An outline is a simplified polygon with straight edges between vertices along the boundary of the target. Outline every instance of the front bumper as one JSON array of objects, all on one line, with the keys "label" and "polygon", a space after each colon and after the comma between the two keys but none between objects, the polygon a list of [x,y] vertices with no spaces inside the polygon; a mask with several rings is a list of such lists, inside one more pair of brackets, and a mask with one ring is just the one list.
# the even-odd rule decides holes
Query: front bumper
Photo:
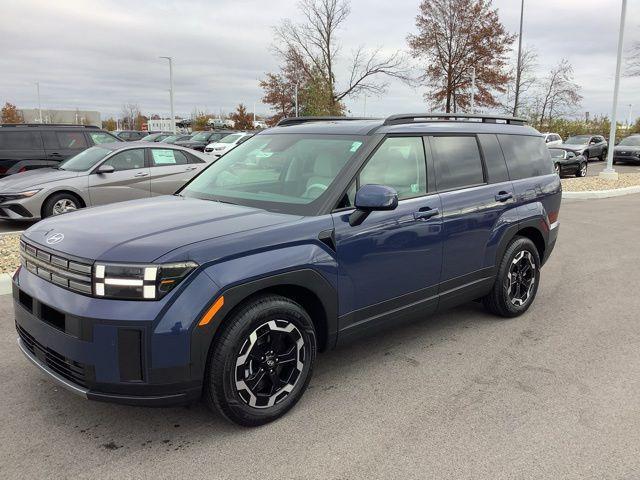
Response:
[{"label": "front bumper", "polygon": [[[29,360],[59,385],[87,399],[131,405],[162,406],[184,404],[197,400],[201,396],[204,366],[199,360],[206,355],[198,349],[202,343],[193,328],[201,313],[195,305],[201,304],[204,309],[217,288],[205,273],[198,275],[187,285],[158,302],[119,301],[93,298],[63,289],[42,279],[25,269],[21,269],[13,284],[13,293],[16,329],[19,336],[19,347]],[[196,348],[191,347],[195,340]]]},{"label": "front bumper", "polygon": [[30,221],[39,220],[42,204],[38,197],[41,195],[37,194],[33,197],[13,200],[9,200],[4,202],[0,202],[0,219],[19,221]]}]

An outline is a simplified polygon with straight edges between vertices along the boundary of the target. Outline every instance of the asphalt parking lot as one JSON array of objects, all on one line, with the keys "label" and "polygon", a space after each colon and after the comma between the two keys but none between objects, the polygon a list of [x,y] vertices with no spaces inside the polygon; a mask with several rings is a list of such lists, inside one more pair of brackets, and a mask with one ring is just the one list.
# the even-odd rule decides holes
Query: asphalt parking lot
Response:
[{"label": "asphalt parking lot", "polygon": [[506,320],[487,315],[478,304],[470,304],[432,318],[320,356],[310,389],[295,409],[282,419],[259,429],[244,429],[228,424],[199,405],[188,408],[146,409],[87,402],[55,386],[23,358],[16,345],[10,297],[0,297],[0,469],[3,478],[239,478],[280,479],[463,478],[635,479],[640,477],[640,303],[636,288],[640,281],[640,249],[636,248],[640,232],[637,210],[640,195],[598,200],[562,202],[560,239],[552,258],[544,268],[540,291],[533,307],[521,318]]},{"label": "asphalt parking lot", "polygon": [[[588,165],[587,176],[596,176],[602,171],[606,168],[606,161],[601,162],[596,160],[591,160]],[[628,173],[640,173],[640,165],[630,164],[617,164],[613,166],[619,174]]]}]

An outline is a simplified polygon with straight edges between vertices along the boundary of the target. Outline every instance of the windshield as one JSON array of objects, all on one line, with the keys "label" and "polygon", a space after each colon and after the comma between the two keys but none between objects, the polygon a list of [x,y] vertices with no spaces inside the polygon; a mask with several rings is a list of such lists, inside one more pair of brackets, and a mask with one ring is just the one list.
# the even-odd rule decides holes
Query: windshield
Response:
[{"label": "windshield", "polygon": [[166,137],[164,140],[165,143],[170,143],[176,141],[182,137],[181,135],[173,135]]},{"label": "windshield", "polygon": [[640,135],[636,136],[631,136],[623,139],[619,144],[621,146],[640,146]]},{"label": "windshield", "polygon": [[357,153],[365,138],[358,136],[336,135],[275,134],[271,135],[258,135],[241,144],[223,156],[199,175],[180,192],[183,196],[234,203],[288,213],[310,212],[304,207],[324,194],[346,164]]},{"label": "windshield", "polygon": [[142,138],[141,137],[141,141],[153,141],[160,135],[158,134],[151,134],[147,135]]},{"label": "windshield", "polygon": [[573,144],[578,145],[587,144],[589,141],[591,137],[588,135],[576,135],[578,136],[573,136],[569,137],[565,143],[568,144]]},{"label": "windshield", "polygon": [[191,137],[191,140],[196,141],[200,141],[202,142],[207,141],[210,135],[210,132],[202,132],[197,134]]},{"label": "windshield", "polygon": [[224,137],[218,140],[217,139],[217,143],[221,143],[226,144],[234,143],[244,135],[238,134],[232,134]]},{"label": "windshield", "polygon": [[89,170],[93,167],[108,154],[112,151],[101,147],[94,146],[60,163],[58,169],[77,172]]},{"label": "windshield", "polygon": [[565,152],[564,150],[560,149],[551,149],[549,150],[552,158],[564,158]]}]

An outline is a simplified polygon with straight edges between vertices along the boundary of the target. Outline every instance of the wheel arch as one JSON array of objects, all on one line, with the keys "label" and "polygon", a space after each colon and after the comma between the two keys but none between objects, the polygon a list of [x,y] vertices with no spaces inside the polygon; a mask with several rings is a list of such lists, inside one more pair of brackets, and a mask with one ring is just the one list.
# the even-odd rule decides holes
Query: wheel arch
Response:
[{"label": "wheel arch", "polygon": [[302,306],[310,316],[316,328],[319,351],[330,349],[335,346],[337,334],[337,292],[321,274],[310,268],[266,276],[261,278],[232,286],[221,290],[219,295],[211,299],[210,306],[221,296],[225,297],[223,306],[215,316],[215,321],[203,327],[196,326],[193,331],[192,338],[192,363],[202,369],[199,373],[203,374],[210,349],[214,347],[216,340],[219,336],[227,319],[249,302],[263,295],[274,294],[289,298]]},{"label": "wheel arch", "polygon": [[47,195],[42,202],[40,209],[41,218],[44,218],[44,209],[47,202],[52,196],[59,194],[68,194],[76,198],[80,203],[81,208],[87,208],[87,203],[83,196],[77,191],[71,189],[65,188],[59,189],[53,190],[47,193]]},{"label": "wheel arch", "polygon": [[496,258],[496,265],[500,262],[509,244],[515,237],[520,236],[530,239],[534,244],[538,252],[541,264],[545,262],[545,257],[547,241],[547,237],[544,232],[548,230],[545,221],[541,218],[538,218],[525,221],[512,226],[504,235],[500,243]]}]

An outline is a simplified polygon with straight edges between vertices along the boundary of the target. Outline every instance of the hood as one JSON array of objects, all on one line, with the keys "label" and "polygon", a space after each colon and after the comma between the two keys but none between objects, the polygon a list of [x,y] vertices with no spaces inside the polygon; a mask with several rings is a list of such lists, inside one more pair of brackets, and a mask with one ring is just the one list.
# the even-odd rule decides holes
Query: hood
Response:
[{"label": "hood", "polygon": [[631,152],[635,153],[640,152],[640,146],[629,146],[619,145],[614,147],[614,151],[617,152]]},{"label": "hood", "polygon": [[581,151],[583,150],[588,146],[585,144],[564,144],[564,142],[561,146],[564,148],[573,150],[577,151]]},{"label": "hood", "polygon": [[174,144],[181,146],[188,147],[196,145],[199,146],[203,146],[207,144],[207,142],[199,141],[186,140],[184,141],[179,141]]},{"label": "hood", "polygon": [[63,180],[78,177],[82,172],[75,172],[50,168],[41,168],[11,175],[0,180],[0,193],[15,192],[23,191],[51,182]]},{"label": "hood", "polygon": [[[269,212],[254,208],[176,196],[163,196],[154,198],[117,203],[101,207],[86,209],[46,219],[29,228],[23,235],[26,239],[70,255],[92,260],[119,262],[151,262],[174,249],[193,243],[268,226],[298,220],[297,216]],[[47,238],[56,233],[65,236],[54,245],[47,245]]]}]

